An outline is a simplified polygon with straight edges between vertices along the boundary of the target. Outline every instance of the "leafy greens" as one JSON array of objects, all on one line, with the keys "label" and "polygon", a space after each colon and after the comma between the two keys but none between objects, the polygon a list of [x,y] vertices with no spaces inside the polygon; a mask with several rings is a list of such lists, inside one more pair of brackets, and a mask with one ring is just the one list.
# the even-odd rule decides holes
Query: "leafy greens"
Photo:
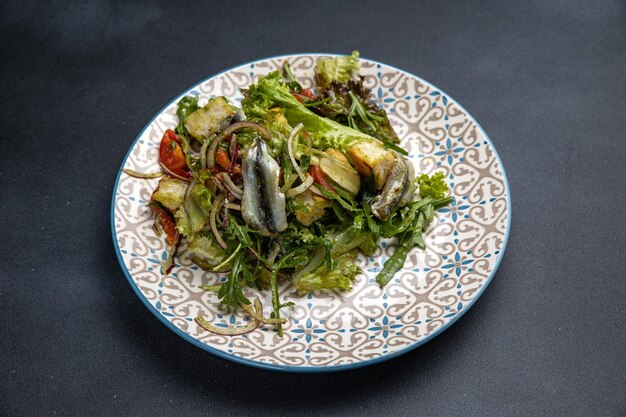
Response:
[{"label": "leafy greens", "polygon": [[[243,91],[242,112],[229,104],[225,97],[212,98],[203,108],[198,105],[198,97],[184,97],[177,103],[178,126],[168,137],[169,149],[161,149],[161,164],[187,169],[191,178],[174,178],[165,174],[149,203],[158,215],[156,226],[166,231],[171,248],[167,263],[170,268],[181,236],[185,239],[188,256],[199,266],[210,271],[228,273],[220,285],[204,285],[207,290],[216,291],[222,304],[235,308],[242,307],[258,323],[273,323],[282,336],[281,309],[292,305],[279,300],[279,285],[289,280],[299,294],[322,290],[349,291],[360,269],[354,262],[359,252],[369,257],[376,253],[380,238],[397,238],[397,246],[376,278],[382,288],[403,266],[410,250],[416,247],[426,249],[423,235],[436,210],[451,202],[443,173],[416,176],[404,167],[406,151],[402,147],[384,108],[377,104],[362,78],[357,78],[359,53],[355,51],[351,56],[319,58],[316,66],[317,94],[303,88],[289,65],[262,77]],[[245,295],[245,287],[271,291],[272,311],[270,318],[262,318],[262,309]],[[389,204],[387,218],[371,208],[374,204]],[[244,200],[252,188],[254,200]],[[385,186],[389,181],[403,186]],[[417,184],[420,195],[414,195]]]}]

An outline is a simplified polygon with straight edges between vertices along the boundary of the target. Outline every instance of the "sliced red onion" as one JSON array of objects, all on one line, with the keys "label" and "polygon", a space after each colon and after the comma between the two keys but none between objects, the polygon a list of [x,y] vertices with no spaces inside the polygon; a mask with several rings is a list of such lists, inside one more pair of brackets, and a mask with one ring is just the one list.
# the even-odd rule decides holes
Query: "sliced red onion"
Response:
[{"label": "sliced red onion", "polygon": [[[223,207],[224,208],[223,213],[222,225],[223,229],[226,229],[228,225],[228,208],[225,203]],[[226,199],[224,200],[227,202],[229,201],[230,195],[227,195]]]},{"label": "sliced red onion", "polygon": [[210,213],[209,217],[210,227],[215,237],[218,244],[225,250],[227,249],[227,245],[222,238],[217,228],[216,223],[216,217],[217,213],[221,207],[221,206],[224,201],[224,194],[219,194],[216,198],[212,207]]},{"label": "sliced red onion", "polygon": [[207,138],[203,143],[200,149],[200,158],[202,170],[207,168],[206,162],[207,154],[207,150],[208,146],[212,143],[212,138]]},{"label": "sliced red onion", "polygon": [[234,171],[234,167],[235,167],[238,156],[239,150],[239,145],[238,143],[235,139],[233,142],[235,143],[233,151],[231,154],[231,163],[228,170],[228,175],[232,175]]},{"label": "sliced red onion", "polygon": [[[242,335],[250,332],[256,329],[261,323],[260,321],[250,314],[251,318],[249,322],[246,326],[239,326],[223,328],[213,325],[201,316],[195,317],[195,322],[203,329],[216,334],[232,336],[237,335]],[[257,298],[255,298],[254,303],[255,316],[262,316],[263,311],[261,301]]]},{"label": "sliced red onion", "polygon": [[312,149],[312,139],[309,133],[305,130],[303,130],[303,134],[307,142],[307,149],[306,147],[305,153],[310,153]]},{"label": "sliced red onion", "polygon": [[178,179],[188,182],[192,181],[191,180],[190,178],[184,177],[180,175],[175,173],[169,169],[160,161],[159,160],[159,164],[164,171],[169,175]]},{"label": "sliced red onion", "polygon": [[259,323],[256,319],[252,318],[246,326],[239,326],[223,328],[222,327],[218,327],[210,323],[202,316],[195,317],[195,322],[203,329],[213,333],[222,335],[231,336],[242,335],[250,332],[254,330],[258,327]]},{"label": "sliced red onion", "polygon": [[221,177],[222,182],[223,181],[224,185],[233,195],[239,199],[241,199],[241,198],[243,194],[243,190],[235,185],[227,173],[226,175],[222,174]]},{"label": "sliced red onion", "polygon": [[168,255],[161,267],[161,273],[163,276],[168,275],[171,271],[174,265],[174,257],[177,251],[179,244],[181,240],[180,235],[176,230],[176,235],[174,243],[170,247]]},{"label": "sliced red onion", "polygon": [[206,168],[213,168],[215,165],[215,156],[219,143],[225,138],[235,132],[243,128],[250,128],[258,131],[265,139],[269,140],[271,139],[271,135],[269,131],[263,127],[255,123],[247,122],[237,122],[222,130],[211,142],[206,151]]},{"label": "sliced red onion", "polygon": [[292,143],[294,139],[303,128],[303,123],[299,123],[291,132],[287,142],[288,150],[288,154],[293,166],[301,181],[305,182],[305,177],[296,161],[295,157],[293,153],[293,147]]},{"label": "sliced red onion", "polygon": [[214,183],[217,187],[220,190],[225,193],[229,192],[228,191],[221,182],[218,178],[219,177],[213,176],[215,177],[211,177]]},{"label": "sliced red onion", "polygon": [[[255,298],[254,302],[256,309],[250,304],[246,304],[240,301],[239,304],[248,315],[261,323],[266,324],[282,324],[287,322],[286,318],[267,318],[263,317],[262,305],[259,299]],[[258,301],[258,306],[256,305]]]},{"label": "sliced red onion", "polygon": [[229,155],[232,159],[235,149],[235,147],[237,144],[236,134],[232,134],[229,143],[229,147],[228,149]]},{"label": "sliced red onion", "polygon": [[321,197],[326,198],[320,191],[318,191],[316,187],[311,187],[310,190],[315,194]]},{"label": "sliced red onion", "polygon": [[122,171],[128,175],[136,178],[147,179],[157,178],[163,175],[163,172],[143,173],[130,169],[123,169]]},{"label": "sliced red onion", "polygon": [[286,197],[288,198],[293,197],[309,189],[314,182],[314,178],[313,177],[308,175],[304,182],[298,186],[287,191],[286,193]]},{"label": "sliced red onion", "polygon": [[155,220],[155,221],[152,227],[154,232],[156,236],[160,236],[163,234],[163,230],[160,223],[161,223],[161,218],[160,214],[157,214]]}]

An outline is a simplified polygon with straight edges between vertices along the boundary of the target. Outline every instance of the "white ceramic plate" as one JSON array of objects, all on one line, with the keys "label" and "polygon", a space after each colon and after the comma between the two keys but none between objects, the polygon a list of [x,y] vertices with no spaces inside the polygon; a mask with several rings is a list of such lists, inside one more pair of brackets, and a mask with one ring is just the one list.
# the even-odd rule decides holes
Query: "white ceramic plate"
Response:
[{"label": "white ceramic plate", "polygon": [[[204,331],[192,320],[200,314],[215,323],[244,325],[245,315],[220,306],[216,294],[202,290],[199,285],[219,283],[221,277],[198,268],[182,254],[176,261],[177,265],[169,276],[161,277],[159,266],[167,254],[164,238],[156,236],[152,230],[153,216],[145,205],[159,180],[136,179],[120,172],[115,185],[111,210],[113,239],[120,264],[133,289],[148,308],[174,332],[200,348],[234,361],[263,368],[301,372],[325,372],[368,365],[398,356],[430,340],[455,322],[480,296],[494,275],[503,255],[510,228],[510,199],[506,175],[493,144],[471,115],[444,92],[416,76],[396,68],[367,59],[361,59],[361,73],[379,101],[387,110],[404,147],[409,150],[417,174],[441,171],[447,176],[455,201],[452,205],[439,211],[425,234],[427,251],[416,249],[411,252],[404,267],[383,290],[373,279],[395,247],[392,241],[383,243],[375,255],[368,258],[360,255],[357,261],[362,270],[350,292],[318,292],[299,298],[288,284],[281,287],[281,300],[295,302],[295,307],[283,310],[289,318],[281,338],[270,325],[241,336],[221,336]],[[222,94],[235,103],[242,99],[240,91],[263,75],[280,68],[284,60],[288,60],[305,88],[314,87],[313,70],[317,54],[298,54],[265,59],[241,65],[208,78],[177,97],[154,117],[136,139],[121,167],[147,172],[158,171],[158,147],[164,131],[176,125],[176,103],[185,94],[199,95],[202,101]],[[259,294],[268,316],[271,296],[269,292]],[[259,295],[258,290],[246,289],[247,295]]]}]

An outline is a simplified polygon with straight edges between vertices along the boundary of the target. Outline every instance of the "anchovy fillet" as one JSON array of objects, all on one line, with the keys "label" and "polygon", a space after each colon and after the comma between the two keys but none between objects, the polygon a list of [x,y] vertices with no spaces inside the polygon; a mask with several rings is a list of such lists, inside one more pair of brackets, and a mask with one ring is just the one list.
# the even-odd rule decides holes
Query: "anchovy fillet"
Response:
[{"label": "anchovy fillet", "polygon": [[269,235],[284,231],[287,227],[287,221],[285,207],[285,195],[280,191],[279,184],[280,167],[276,161],[269,155],[266,143],[261,139],[257,139],[246,151],[243,156],[242,167],[242,174],[244,186],[241,201],[241,215],[249,226],[265,235]]},{"label": "anchovy fillet", "polygon": [[403,192],[402,192],[400,200],[398,204],[399,207],[403,207],[412,201],[414,195],[416,190],[415,177],[415,172],[413,164],[409,159],[402,157],[399,159],[404,162],[407,168],[407,184]]},{"label": "anchovy fillet", "polygon": [[372,200],[371,209],[372,213],[381,220],[385,221],[391,212],[397,205],[409,182],[408,177],[408,169],[402,158],[398,158],[396,162],[388,175],[385,183],[382,192]]}]

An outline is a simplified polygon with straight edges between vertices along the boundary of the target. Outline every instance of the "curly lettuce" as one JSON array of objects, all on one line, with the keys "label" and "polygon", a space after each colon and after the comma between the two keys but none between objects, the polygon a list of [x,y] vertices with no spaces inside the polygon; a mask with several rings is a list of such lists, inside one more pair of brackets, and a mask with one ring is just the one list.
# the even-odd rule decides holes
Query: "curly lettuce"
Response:
[{"label": "curly lettuce", "polygon": [[210,171],[202,170],[195,177],[195,183],[180,207],[175,214],[176,226],[179,232],[185,237],[190,238],[198,232],[203,229],[208,221],[208,217],[212,206],[212,199],[215,192],[205,185],[206,180],[210,178]]},{"label": "curly lettuce", "polygon": [[[213,268],[221,264],[227,256],[226,252],[216,243],[213,234],[209,232],[210,233],[197,233],[190,241],[187,247],[187,251],[191,259],[197,264],[206,269],[214,270]],[[230,269],[230,262],[222,269],[225,270]]]},{"label": "curly lettuce", "polygon": [[351,145],[363,142],[381,144],[378,140],[368,135],[324,117],[315,114],[292,96],[288,86],[284,82],[280,73],[275,71],[259,79],[257,83],[252,85],[244,93],[245,97],[242,101],[242,105],[247,117],[253,120],[265,119],[270,111],[277,106],[281,108],[288,122],[292,126],[302,123],[305,129],[311,136],[314,147],[322,150],[330,147],[341,150],[347,150]]},{"label": "curly lettuce", "polygon": [[380,107],[373,98],[371,90],[364,86],[364,80],[361,76],[358,80],[350,80],[344,84],[334,80],[329,87],[321,90],[319,103],[316,107],[308,106],[316,113],[374,137],[386,143],[399,143],[400,141],[392,125],[384,108]]},{"label": "curly lettuce", "polygon": [[447,195],[448,191],[448,186],[444,178],[444,174],[442,172],[438,172],[430,176],[424,174],[420,175],[416,180],[419,186],[419,193],[422,198],[430,197],[435,200],[442,199]]},{"label": "curly lettuce", "polygon": [[346,82],[353,78],[359,71],[359,51],[354,51],[351,55],[347,56],[327,57],[321,57],[316,60],[315,72],[318,88],[328,88],[333,81]]},{"label": "curly lettuce", "polygon": [[292,282],[295,287],[300,294],[323,289],[330,289],[351,290],[351,285],[356,276],[360,272],[360,268],[352,262],[357,254],[357,250],[352,250],[334,259],[333,268],[330,269],[324,264],[316,270],[299,275],[295,275]]}]

